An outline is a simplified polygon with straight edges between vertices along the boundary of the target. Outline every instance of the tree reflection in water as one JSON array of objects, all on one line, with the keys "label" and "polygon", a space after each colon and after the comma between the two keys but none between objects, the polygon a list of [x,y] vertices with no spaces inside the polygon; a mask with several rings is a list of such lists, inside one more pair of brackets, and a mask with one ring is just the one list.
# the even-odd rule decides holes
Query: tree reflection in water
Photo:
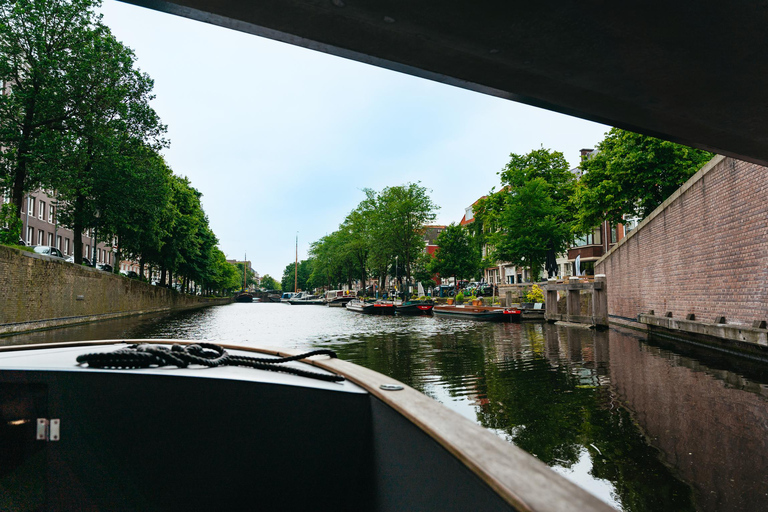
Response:
[{"label": "tree reflection in water", "polygon": [[[608,333],[533,324],[478,324],[456,332],[419,338],[386,334],[363,337],[356,341],[330,345],[341,357],[391,376],[434,397],[436,387],[444,388],[453,400],[470,400],[475,408],[477,422],[542,460],[581,484],[585,478],[610,481],[610,496],[601,496],[621,509],[631,511],[672,510],[695,510],[690,487],[663,463],[658,450],[649,445],[642,431],[616,397],[608,378]],[[592,463],[587,475],[569,475],[570,471],[586,454]]]}]

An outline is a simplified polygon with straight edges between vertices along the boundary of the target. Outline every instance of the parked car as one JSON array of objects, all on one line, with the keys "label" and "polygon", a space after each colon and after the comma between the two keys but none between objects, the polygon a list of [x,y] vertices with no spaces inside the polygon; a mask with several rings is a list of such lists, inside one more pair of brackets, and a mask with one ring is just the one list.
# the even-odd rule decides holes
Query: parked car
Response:
[{"label": "parked car", "polygon": [[488,283],[480,283],[477,287],[475,291],[475,295],[479,297],[480,296],[487,296],[498,295],[498,289],[495,285]]},{"label": "parked car", "polygon": [[113,272],[113,268],[111,265],[107,264],[97,264],[96,268],[103,271],[111,273]]},{"label": "parked car", "polygon": [[33,249],[35,253],[41,254],[49,256],[60,259],[65,259],[64,255],[62,254],[60,250],[55,247],[49,246],[34,246]]},{"label": "parked car", "polygon": [[[82,265],[87,266],[92,266],[89,259],[84,257],[82,261]],[[74,256],[72,255],[66,258],[66,260],[67,262],[74,263]]]},{"label": "parked car", "polygon": [[439,285],[435,290],[436,295],[439,297],[452,297],[456,294],[454,285]]},{"label": "parked car", "polygon": [[139,274],[134,271],[130,270],[132,271],[121,271],[120,274],[128,278],[133,279],[139,279]]}]

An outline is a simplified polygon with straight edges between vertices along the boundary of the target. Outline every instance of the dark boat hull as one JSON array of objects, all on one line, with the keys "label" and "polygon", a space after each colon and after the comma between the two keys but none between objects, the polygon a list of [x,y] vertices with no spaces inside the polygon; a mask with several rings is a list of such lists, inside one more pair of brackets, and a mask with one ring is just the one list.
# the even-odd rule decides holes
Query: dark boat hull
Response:
[{"label": "dark boat hull", "polygon": [[286,303],[293,305],[325,305],[324,301],[322,299],[318,299],[298,300],[289,299]]},{"label": "dark boat hull", "polygon": [[234,299],[235,302],[244,303],[248,303],[253,302],[253,297],[254,296],[249,293],[240,293],[235,296]]},{"label": "dark boat hull", "polygon": [[374,303],[373,314],[382,315],[394,315],[396,310],[394,303],[380,303],[376,302],[378,303]]},{"label": "dark boat hull", "polygon": [[407,303],[396,306],[396,313],[403,315],[431,315],[434,307],[434,303],[416,302],[411,303]]}]

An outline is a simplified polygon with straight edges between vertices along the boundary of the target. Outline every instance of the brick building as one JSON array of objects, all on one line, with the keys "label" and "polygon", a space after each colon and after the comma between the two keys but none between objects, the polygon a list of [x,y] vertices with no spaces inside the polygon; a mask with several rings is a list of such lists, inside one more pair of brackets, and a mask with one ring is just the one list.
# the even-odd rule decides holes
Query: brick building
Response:
[{"label": "brick building", "polygon": [[[21,238],[27,246],[43,245],[56,247],[66,256],[72,256],[74,252],[74,233],[69,229],[59,225],[57,215],[57,200],[53,195],[41,190],[37,190],[26,195],[21,208],[22,231]],[[98,264],[115,265],[116,248],[102,242],[94,245],[94,238],[95,232],[89,231],[82,233],[83,257],[93,260]],[[10,201],[8,192],[0,198],[0,206]]]}]

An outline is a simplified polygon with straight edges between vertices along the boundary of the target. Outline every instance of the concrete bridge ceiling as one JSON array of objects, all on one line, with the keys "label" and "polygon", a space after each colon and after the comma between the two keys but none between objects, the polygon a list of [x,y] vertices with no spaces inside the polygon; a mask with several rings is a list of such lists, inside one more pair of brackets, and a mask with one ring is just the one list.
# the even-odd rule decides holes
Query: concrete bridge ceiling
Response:
[{"label": "concrete bridge ceiling", "polygon": [[768,2],[750,0],[679,2],[532,1],[491,0],[126,0],[131,3],[246,32],[469,89],[768,165]]}]

